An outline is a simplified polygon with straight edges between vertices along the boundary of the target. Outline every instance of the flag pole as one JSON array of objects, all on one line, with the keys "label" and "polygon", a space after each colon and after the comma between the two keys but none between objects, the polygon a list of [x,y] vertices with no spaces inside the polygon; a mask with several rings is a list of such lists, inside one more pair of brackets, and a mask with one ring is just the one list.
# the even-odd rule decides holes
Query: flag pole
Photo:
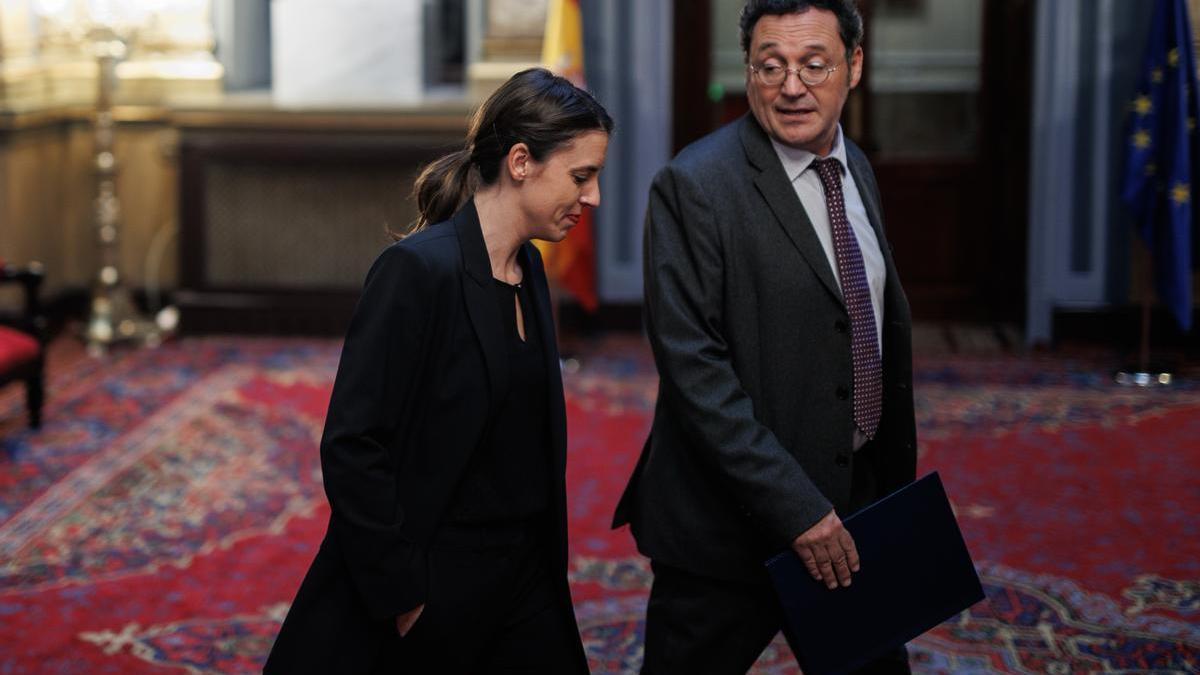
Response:
[{"label": "flag pole", "polygon": [[1152,256],[1145,255],[1145,264],[1140,265],[1141,290],[1140,299],[1140,332],[1138,362],[1135,367],[1124,368],[1115,374],[1114,379],[1117,384],[1125,386],[1149,387],[1168,386],[1174,381],[1173,372],[1159,364],[1152,366],[1150,362],[1150,333],[1152,316],[1151,307],[1153,300],[1153,291]]},{"label": "flag pole", "polygon": [[1141,301],[1141,323],[1139,355],[1139,364],[1138,371],[1142,373],[1149,373],[1150,344],[1150,331],[1151,313],[1150,309],[1151,301],[1149,285],[1147,284],[1143,289]]}]

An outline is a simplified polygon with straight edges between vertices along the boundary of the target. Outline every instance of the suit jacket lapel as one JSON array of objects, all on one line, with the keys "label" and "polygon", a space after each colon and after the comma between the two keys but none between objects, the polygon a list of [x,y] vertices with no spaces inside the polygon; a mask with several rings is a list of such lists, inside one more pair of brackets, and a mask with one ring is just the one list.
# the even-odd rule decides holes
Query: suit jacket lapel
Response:
[{"label": "suit jacket lapel", "polygon": [[493,406],[507,393],[509,382],[509,367],[502,330],[502,319],[493,289],[491,267],[478,216],[473,200],[468,200],[454,217],[453,221],[460,245],[466,277],[463,282],[464,301],[483,354],[488,376],[490,399]]},{"label": "suit jacket lapel", "polygon": [[566,414],[561,371],[552,311],[546,279],[541,260],[531,243],[526,243],[519,254],[525,257],[529,287],[534,307],[533,323],[541,339],[547,376],[548,408],[551,447],[553,452],[554,477],[564,475],[566,458]]},{"label": "suit jacket lapel", "polygon": [[748,159],[760,172],[755,181],[755,185],[774,213],[778,222],[792,242],[826,288],[844,306],[842,295],[822,246],[805,211],[783,169],[782,165],[767,136],[752,115],[748,114],[743,117],[739,131]]}]

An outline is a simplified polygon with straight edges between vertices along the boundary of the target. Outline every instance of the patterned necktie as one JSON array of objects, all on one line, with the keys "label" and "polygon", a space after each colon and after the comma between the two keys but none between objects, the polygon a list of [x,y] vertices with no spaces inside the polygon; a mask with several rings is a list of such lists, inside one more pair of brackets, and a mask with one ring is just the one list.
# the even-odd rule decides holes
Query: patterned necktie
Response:
[{"label": "patterned necktie", "polygon": [[846,215],[841,180],[841,163],[835,158],[813,160],[823,185],[830,224],[833,236],[835,254],[842,291],[850,318],[853,379],[853,418],[856,425],[868,438],[874,438],[881,415],[882,371],[877,339],[875,318],[862,254]]}]

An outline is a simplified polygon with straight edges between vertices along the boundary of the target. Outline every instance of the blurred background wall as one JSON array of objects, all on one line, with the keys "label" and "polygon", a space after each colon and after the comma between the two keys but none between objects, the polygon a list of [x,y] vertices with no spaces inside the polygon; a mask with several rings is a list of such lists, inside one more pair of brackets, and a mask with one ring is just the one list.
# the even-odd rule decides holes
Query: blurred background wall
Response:
[{"label": "blurred background wall", "polygon": [[[547,3],[527,0],[161,0],[125,3],[90,0],[0,0],[0,259],[46,263],[48,305],[62,317],[82,316],[101,260],[93,202],[96,193],[97,25],[113,27],[128,45],[114,97],[116,188],[120,203],[119,266],[127,286],[152,310],[169,300],[181,306],[184,330],[340,334],[371,258],[414,215],[407,193],[420,165],[460,144],[472,106],[514,71],[539,63]],[[871,156],[884,197],[889,236],[918,320],[979,322],[1016,343],[1043,343],[1108,327],[1118,342],[1133,332],[1141,266],[1128,217],[1117,203],[1126,115],[1142,58],[1151,4],[1137,0],[864,0],[867,68],[842,122]],[[586,82],[617,119],[596,222],[598,313],[586,316],[565,299],[564,317],[586,328],[638,326],[641,294],[641,228],[649,180],[676,150],[746,111],[743,62],[736,29],[741,0],[583,0]]]}]

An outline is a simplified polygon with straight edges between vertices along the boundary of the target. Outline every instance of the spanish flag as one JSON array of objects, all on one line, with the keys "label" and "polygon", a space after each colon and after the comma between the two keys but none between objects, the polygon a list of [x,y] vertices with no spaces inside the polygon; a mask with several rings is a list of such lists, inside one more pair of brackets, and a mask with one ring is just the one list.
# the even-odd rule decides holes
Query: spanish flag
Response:
[{"label": "spanish flag", "polygon": [[[560,287],[571,293],[583,308],[590,312],[596,310],[598,305],[595,268],[595,249],[591,209],[585,209],[579,222],[562,242],[555,244],[542,241],[535,242],[541,252],[549,278]],[[577,86],[584,87],[582,21],[579,0],[549,0],[542,56],[543,66],[566,78]]]}]

